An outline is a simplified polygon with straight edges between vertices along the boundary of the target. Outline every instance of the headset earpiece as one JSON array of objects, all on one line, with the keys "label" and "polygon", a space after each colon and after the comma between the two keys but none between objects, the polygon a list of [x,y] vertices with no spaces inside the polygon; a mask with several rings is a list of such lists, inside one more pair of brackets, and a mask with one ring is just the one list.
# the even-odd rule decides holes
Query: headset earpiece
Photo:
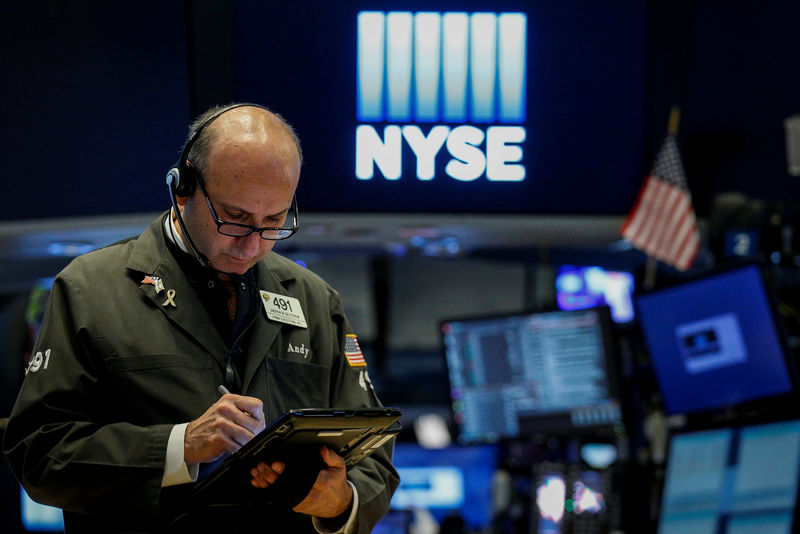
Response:
[{"label": "headset earpiece", "polygon": [[173,192],[176,196],[181,197],[191,196],[194,192],[197,182],[196,171],[188,164],[183,166],[182,169],[175,164],[168,172],[166,178],[167,185]]},{"label": "headset earpiece", "polygon": [[180,173],[177,167],[171,167],[166,176],[165,181],[168,188],[171,192],[175,193],[176,190],[180,183]]},{"label": "headset earpiece", "polygon": [[169,172],[175,176],[173,181],[175,195],[181,197],[187,197],[193,194],[197,184],[197,180],[196,171],[189,165],[185,165],[181,167],[173,167]]}]

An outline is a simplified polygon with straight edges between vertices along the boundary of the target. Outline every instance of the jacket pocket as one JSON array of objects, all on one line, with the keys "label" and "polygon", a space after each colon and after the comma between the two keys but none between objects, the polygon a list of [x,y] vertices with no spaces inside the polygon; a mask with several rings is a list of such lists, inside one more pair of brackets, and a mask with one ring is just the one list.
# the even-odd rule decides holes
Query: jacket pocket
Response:
[{"label": "jacket pocket", "polygon": [[313,408],[323,408],[328,406],[330,378],[330,369],[324,366],[272,358],[265,359],[267,373],[269,396],[270,403],[274,403],[274,409],[278,414],[290,409]]},{"label": "jacket pocket", "polygon": [[200,357],[174,353],[158,353],[156,354],[151,354],[127,356],[117,356],[109,358],[105,360],[105,366],[107,370],[113,372],[136,371],[151,370],[177,367],[191,369],[211,369],[212,363],[209,359]]},{"label": "jacket pocket", "polygon": [[100,383],[108,406],[108,418],[143,425],[163,423],[176,423],[189,421],[197,417],[218,398],[217,388],[223,374],[213,368],[213,361],[210,356],[172,353],[152,353],[132,356],[112,357],[104,360],[105,372]]}]

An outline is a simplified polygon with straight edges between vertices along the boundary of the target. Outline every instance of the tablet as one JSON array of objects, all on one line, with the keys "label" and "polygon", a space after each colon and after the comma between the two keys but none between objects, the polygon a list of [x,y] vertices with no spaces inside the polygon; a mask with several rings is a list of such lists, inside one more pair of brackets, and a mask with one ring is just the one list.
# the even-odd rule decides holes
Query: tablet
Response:
[{"label": "tablet", "polygon": [[[305,409],[291,410],[283,414],[239,450],[226,458],[192,489],[192,499],[196,504],[215,505],[273,502],[291,505],[299,503],[313,484],[320,469],[324,467],[319,451],[321,446],[327,446],[344,458],[348,469],[367,457],[399,433],[401,412],[398,408],[380,407],[346,409]],[[253,488],[250,483],[252,467],[262,461],[268,463],[275,461],[285,462],[286,469],[275,484],[265,489]]]}]

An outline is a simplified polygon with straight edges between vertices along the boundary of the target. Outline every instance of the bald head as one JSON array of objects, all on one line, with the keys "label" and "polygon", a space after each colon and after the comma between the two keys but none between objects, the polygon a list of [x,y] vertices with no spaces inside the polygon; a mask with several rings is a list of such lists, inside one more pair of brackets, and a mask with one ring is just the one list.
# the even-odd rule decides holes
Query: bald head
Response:
[{"label": "bald head", "polygon": [[[188,139],[210,119],[217,115],[208,125],[204,127],[193,143],[187,159],[205,177],[211,157],[224,147],[230,149],[247,146],[251,149],[263,151],[264,157],[274,159],[275,165],[296,163],[298,171],[302,161],[302,151],[299,139],[291,125],[278,114],[262,107],[251,105],[244,105],[223,111],[231,105],[211,108],[195,120],[190,127]],[[294,174],[287,168],[288,174]]]}]

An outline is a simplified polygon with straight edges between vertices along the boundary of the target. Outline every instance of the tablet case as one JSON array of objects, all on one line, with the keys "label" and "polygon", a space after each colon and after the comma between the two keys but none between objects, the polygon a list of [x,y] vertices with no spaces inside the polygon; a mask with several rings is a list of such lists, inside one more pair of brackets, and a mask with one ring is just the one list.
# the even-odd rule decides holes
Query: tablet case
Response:
[{"label": "tablet case", "polygon": [[[291,507],[299,503],[307,494],[324,465],[319,452],[322,445],[327,446],[344,458],[348,469],[367,457],[401,431],[399,420],[401,412],[398,408],[370,407],[347,409],[309,409],[291,410],[283,414],[238,451],[224,459],[211,473],[192,489],[192,499],[195,505],[216,506],[264,503],[282,504]],[[254,488],[250,483],[250,470],[261,461],[267,462],[282,461],[287,466],[276,482],[267,488]]]}]

